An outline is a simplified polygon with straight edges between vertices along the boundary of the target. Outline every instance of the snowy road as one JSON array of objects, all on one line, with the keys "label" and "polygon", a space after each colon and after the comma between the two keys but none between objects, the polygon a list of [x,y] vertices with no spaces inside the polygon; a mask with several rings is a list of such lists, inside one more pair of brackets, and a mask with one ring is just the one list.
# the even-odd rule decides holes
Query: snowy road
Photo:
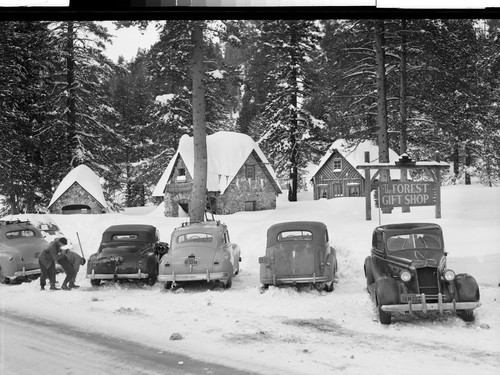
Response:
[{"label": "snowy road", "polygon": [[183,375],[194,374],[198,375],[209,374],[233,374],[250,375],[251,373],[238,370],[227,367],[194,360],[189,357],[149,348],[140,344],[121,339],[116,339],[108,336],[82,331],[77,328],[45,320],[30,318],[21,315],[9,313],[4,311],[0,320],[0,374],[28,375],[37,374],[69,374],[73,375],[104,374],[110,375],[135,374],[153,375],[160,374]]}]

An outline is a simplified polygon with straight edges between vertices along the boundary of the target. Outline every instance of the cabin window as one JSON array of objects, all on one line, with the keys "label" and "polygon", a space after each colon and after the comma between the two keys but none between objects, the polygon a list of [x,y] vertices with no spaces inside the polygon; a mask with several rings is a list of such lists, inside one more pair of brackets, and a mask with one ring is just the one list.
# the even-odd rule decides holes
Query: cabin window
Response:
[{"label": "cabin window", "polygon": [[179,181],[185,181],[186,179],[186,172],[185,168],[178,168],[177,171],[177,176],[176,180]]},{"label": "cabin window", "polygon": [[253,165],[246,165],[245,168],[245,177],[251,179],[255,179],[255,166]]},{"label": "cabin window", "polygon": [[333,171],[336,172],[340,172],[342,168],[342,160],[338,158],[339,159],[333,159]]}]

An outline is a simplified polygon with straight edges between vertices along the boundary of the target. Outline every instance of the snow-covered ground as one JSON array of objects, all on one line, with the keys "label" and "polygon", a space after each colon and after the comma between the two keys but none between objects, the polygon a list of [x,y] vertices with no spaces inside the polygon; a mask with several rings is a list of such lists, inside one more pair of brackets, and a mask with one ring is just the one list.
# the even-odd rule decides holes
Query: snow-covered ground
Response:
[{"label": "snow-covered ground", "polygon": [[[442,219],[435,219],[433,207],[413,207],[410,214],[397,209],[390,215],[381,214],[381,224],[401,222],[436,222],[443,228],[448,255],[448,266],[458,273],[465,272],[472,274],[480,285],[482,306],[475,311],[476,321],[468,324],[451,314],[440,316],[395,318],[390,326],[380,325],[366,289],[362,262],[369,253],[372,229],[380,223],[377,209],[372,210],[373,221],[365,221],[364,198],[343,198],[313,201],[309,193],[302,193],[298,203],[286,202],[286,193],[280,196],[276,210],[240,213],[216,217],[228,225],[232,239],[242,250],[241,274],[235,278],[231,290],[211,289],[204,284],[183,287],[175,292],[164,290],[162,283],[146,286],[108,283],[98,288],[91,287],[83,268],[76,278],[81,289],[69,291],[40,291],[38,281],[19,285],[0,285],[1,308],[7,310],[74,325],[87,332],[96,331],[145,343],[159,350],[166,350],[267,374],[376,374],[389,373],[412,374],[498,374],[500,360],[500,189],[475,186],[447,186],[442,189]],[[260,293],[258,257],[264,254],[267,228],[274,223],[291,220],[315,220],[325,222],[329,228],[331,243],[337,250],[339,265],[339,278],[333,293],[304,289],[270,287],[266,293]],[[97,250],[102,232],[110,225],[124,223],[143,223],[157,226],[164,241],[170,242],[170,233],[187,218],[164,218],[161,206],[156,209],[137,209],[118,214],[88,215],[22,215],[35,222],[49,219],[57,223],[78,251],[78,232],[86,258]],[[169,340],[173,332],[182,335],[182,340]]]}]

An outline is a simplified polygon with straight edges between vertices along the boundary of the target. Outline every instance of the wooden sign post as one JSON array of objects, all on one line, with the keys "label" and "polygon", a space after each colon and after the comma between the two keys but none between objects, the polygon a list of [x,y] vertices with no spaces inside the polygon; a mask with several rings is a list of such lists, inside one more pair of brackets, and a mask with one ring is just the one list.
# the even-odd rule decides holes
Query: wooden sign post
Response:
[{"label": "wooden sign post", "polygon": [[[439,156],[436,157],[436,161],[416,162],[403,155],[400,160],[394,163],[369,163],[369,152],[365,152],[365,163],[357,166],[356,169],[365,169],[365,196],[366,220],[371,220],[371,192],[373,183],[379,174],[381,170],[394,169],[404,170],[415,169],[428,170],[434,181],[421,181],[417,182],[409,181],[401,181],[379,182],[379,187],[377,201],[378,207],[397,207],[426,206],[435,205],[435,218],[441,218],[441,196],[440,192],[441,182],[440,170],[449,169],[449,164],[439,161]],[[375,174],[370,179],[370,170],[376,170]]]}]

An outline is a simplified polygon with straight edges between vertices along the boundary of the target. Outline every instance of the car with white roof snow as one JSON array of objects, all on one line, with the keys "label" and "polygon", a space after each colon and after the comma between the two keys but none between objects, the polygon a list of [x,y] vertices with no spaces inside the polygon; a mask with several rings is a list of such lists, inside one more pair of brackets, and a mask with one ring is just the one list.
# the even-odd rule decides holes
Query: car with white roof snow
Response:
[{"label": "car with white roof snow", "polygon": [[373,232],[372,239],[371,254],[365,259],[364,268],[368,291],[378,310],[380,324],[390,324],[392,315],[398,313],[428,313],[432,312],[441,313],[448,311],[454,312],[465,321],[474,321],[474,309],[480,306],[480,292],[476,280],[470,275],[465,273],[457,274],[447,267],[446,260],[447,254],[445,250],[442,230],[439,225],[432,223],[403,223],[377,226]]},{"label": "car with white roof snow", "polygon": [[226,288],[230,288],[234,277],[240,272],[241,251],[238,245],[231,242],[228,228],[223,222],[211,220],[197,223],[185,223],[174,230],[171,237],[170,251],[160,260],[158,281],[165,282],[165,288],[169,289],[178,284],[194,281],[203,281],[221,283]]}]

